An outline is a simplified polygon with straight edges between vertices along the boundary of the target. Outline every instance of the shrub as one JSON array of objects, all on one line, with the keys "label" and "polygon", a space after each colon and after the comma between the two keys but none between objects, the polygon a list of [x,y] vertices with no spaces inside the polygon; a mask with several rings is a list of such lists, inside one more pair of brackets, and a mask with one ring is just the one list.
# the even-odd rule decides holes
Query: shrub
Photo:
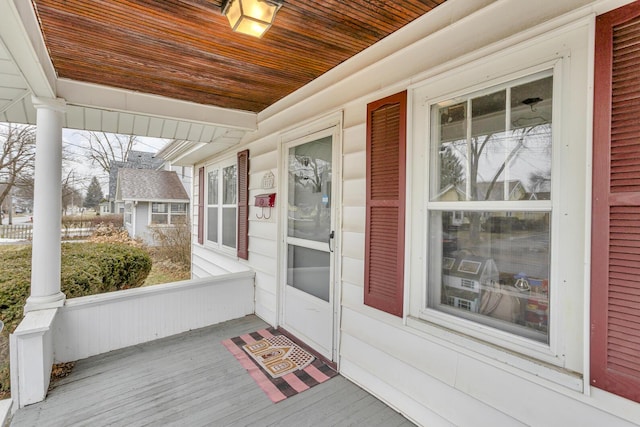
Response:
[{"label": "shrub", "polygon": [[[119,244],[97,243],[70,243],[62,245],[61,290],[70,298],[96,294],[141,286],[151,269],[152,261],[148,254],[141,248]],[[0,318],[5,322],[5,329],[2,333],[3,347],[5,339],[17,326],[23,316],[23,308],[27,298],[30,294],[31,264],[31,246],[14,250],[0,252]],[[0,394],[6,394],[9,390],[8,347],[0,348],[1,359],[0,368]]]},{"label": "shrub", "polygon": [[158,258],[169,260],[185,270],[189,270],[191,262],[191,232],[189,223],[166,226],[156,226],[150,227],[156,245],[153,250]]},{"label": "shrub", "polygon": [[89,239],[91,242],[100,243],[114,243],[137,247],[145,247],[141,240],[137,239],[132,239],[124,228],[113,223],[100,223],[95,229],[92,235]]}]

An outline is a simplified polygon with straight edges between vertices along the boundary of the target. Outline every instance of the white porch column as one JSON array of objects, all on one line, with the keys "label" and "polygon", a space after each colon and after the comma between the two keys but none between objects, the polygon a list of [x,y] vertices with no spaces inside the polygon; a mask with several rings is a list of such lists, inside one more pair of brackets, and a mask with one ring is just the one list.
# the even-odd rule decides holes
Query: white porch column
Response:
[{"label": "white porch column", "polygon": [[63,115],[66,109],[66,102],[62,99],[50,99],[33,97],[32,101],[37,110],[37,116],[34,194],[31,293],[26,303],[25,312],[63,306],[65,297],[61,290],[60,284],[61,270],[61,205],[62,135]]}]

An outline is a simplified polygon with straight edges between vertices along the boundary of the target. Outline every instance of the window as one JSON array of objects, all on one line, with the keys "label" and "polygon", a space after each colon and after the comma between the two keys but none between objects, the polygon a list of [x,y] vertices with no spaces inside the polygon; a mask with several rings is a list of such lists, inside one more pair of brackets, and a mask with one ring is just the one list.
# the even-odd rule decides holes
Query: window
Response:
[{"label": "window", "polygon": [[132,223],[133,202],[125,202],[124,207],[124,219],[125,223],[131,225]]},{"label": "window", "polygon": [[163,203],[153,202],[152,205],[151,224],[157,225],[158,224],[168,224],[169,220],[168,203]]},{"label": "window", "polygon": [[553,71],[549,70],[461,96],[449,97],[430,104],[429,183],[429,196],[426,202],[427,222],[427,308],[484,325],[545,344],[549,344],[550,314],[549,294],[554,284],[550,279],[550,252],[552,214],[552,161]]},{"label": "window", "polygon": [[174,203],[152,202],[151,205],[151,224],[156,225],[185,224],[187,216],[187,203]]},{"label": "window", "polygon": [[233,164],[222,164],[209,168],[207,174],[207,194],[206,201],[207,221],[206,219],[207,229],[206,236],[209,243],[219,247],[236,249],[237,227],[237,167],[234,162]]}]

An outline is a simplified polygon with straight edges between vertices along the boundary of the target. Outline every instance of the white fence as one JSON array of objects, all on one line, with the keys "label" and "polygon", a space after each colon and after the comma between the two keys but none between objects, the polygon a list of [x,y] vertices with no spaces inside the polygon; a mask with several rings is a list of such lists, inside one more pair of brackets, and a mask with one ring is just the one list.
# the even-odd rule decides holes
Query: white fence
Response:
[{"label": "white fence", "polygon": [[[33,224],[15,224],[13,225],[0,225],[0,239],[5,239],[23,241],[27,241],[32,240],[33,228]],[[61,229],[61,239],[70,239],[85,238],[91,236],[94,230],[93,227],[65,227]]]}]

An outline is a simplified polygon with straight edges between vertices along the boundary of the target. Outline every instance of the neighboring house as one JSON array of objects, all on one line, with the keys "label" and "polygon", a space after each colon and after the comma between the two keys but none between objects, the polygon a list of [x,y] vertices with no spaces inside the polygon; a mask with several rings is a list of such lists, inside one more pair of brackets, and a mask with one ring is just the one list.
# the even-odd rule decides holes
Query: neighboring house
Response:
[{"label": "neighboring house", "polygon": [[[159,80],[163,92],[148,97],[137,89],[152,78],[140,78],[127,91],[56,77],[38,67],[56,62],[35,55],[55,50],[31,44],[63,32],[54,25],[66,2],[35,0],[20,8],[11,0],[0,0],[12,13],[0,15],[0,24],[28,9],[26,25],[0,26],[4,42],[13,41],[8,53],[29,65],[31,83],[50,104],[37,103],[37,120],[47,126],[37,148],[51,149],[64,122],[109,129],[130,124],[129,131],[180,139],[165,150],[170,164],[193,167],[192,281],[175,286],[67,301],[54,279],[59,243],[55,238],[34,241],[34,271],[22,329],[12,336],[12,374],[20,383],[19,407],[44,399],[52,361],[66,362],[207,325],[201,318],[231,312],[238,317],[249,312],[293,334],[336,365],[341,375],[377,396],[416,423],[427,426],[640,426],[640,162],[640,85],[640,0],[448,0],[367,49],[364,36],[377,32],[361,26],[362,51],[310,82],[289,93],[276,92],[297,73],[281,77],[277,68],[255,72],[257,89],[242,99],[242,88],[255,83],[248,77],[234,86],[224,80],[252,68],[223,63],[210,84],[198,70],[221,64],[210,56],[197,63],[198,72],[185,73],[180,62],[168,77],[188,76],[190,88],[203,80],[221,92],[179,92],[171,79]],[[523,189],[505,184],[487,200],[438,199],[443,180],[438,154],[445,145],[474,157],[461,166],[465,177],[496,176],[506,182],[549,170],[549,193],[527,198]],[[169,223],[169,203],[187,203],[143,182],[153,171],[122,168],[120,199],[131,204],[131,215],[154,220],[153,203],[165,203]],[[242,44],[246,38],[233,38],[233,52],[245,50],[271,67],[278,63],[277,47],[290,51],[283,32]],[[356,0],[316,11],[333,13],[317,36],[331,55],[343,35],[327,40],[323,34],[344,21],[341,9],[373,4]],[[502,224],[509,214],[538,216],[543,226]],[[5,117],[21,117],[32,98],[22,95]],[[154,9],[153,20],[182,10],[176,1]],[[48,236],[46,215],[34,218],[34,237]],[[457,211],[470,219],[470,226],[449,233]],[[387,8],[417,7],[428,2],[386,2]],[[311,14],[281,13],[277,19],[311,20]],[[171,59],[180,54],[179,44],[154,42],[143,47],[170,45]],[[55,26],[49,37],[39,38],[39,22]],[[44,166],[57,171],[56,157],[44,152]],[[262,94],[273,91],[277,100],[255,106]],[[91,52],[78,36],[77,60]],[[36,188],[36,200],[47,201],[47,185]],[[251,278],[249,284],[224,287],[239,276]],[[29,5],[46,3],[37,21]],[[482,229],[480,218],[495,221],[495,229]],[[324,52],[308,51],[313,67]],[[310,7],[318,3],[301,0],[283,3]],[[207,8],[190,1],[190,15]],[[92,71],[65,62],[78,75]],[[133,6],[118,2],[118,17]],[[121,87],[127,80],[119,74],[112,85]],[[62,42],[52,46],[73,57]],[[136,61],[120,64],[129,74]],[[225,99],[217,105],[203,105],[208,99]],[[172,34],[192,20],[181,19]],[[36,79],[51,76],[56,86]],[[139,205],[146,205],[146,213],[133,213]]]},{"label": "neighboring house", "polygon": [[118,173],[115,202],[124,205],[124,225],[131,238],[139,238],[149,245],[156,244],[153,234],[153,228],[184,224],[188,221],[189,205],[189,198],[176,172],[160,170],[121,168]]},{"label": "neighboring house", "polygon": [[108,201],[104,201],[99,204],[99,212],[101,215],[110,214],[111,212],[110,205],[112,204]]},{"label": "neighboring house", "polygon": [[116,193],[118,174],[121,169],[148,169],[155,170],[161,168],[165,161],[154,153],[134,150],[130,150],[127,155],[125,161],[117,161],[113,160],[110,162],[109,177],[109,192],[108,196],[109,206],[109,213],[115,213],[120,214],[124,213],[124,205],[116,203]]}]

